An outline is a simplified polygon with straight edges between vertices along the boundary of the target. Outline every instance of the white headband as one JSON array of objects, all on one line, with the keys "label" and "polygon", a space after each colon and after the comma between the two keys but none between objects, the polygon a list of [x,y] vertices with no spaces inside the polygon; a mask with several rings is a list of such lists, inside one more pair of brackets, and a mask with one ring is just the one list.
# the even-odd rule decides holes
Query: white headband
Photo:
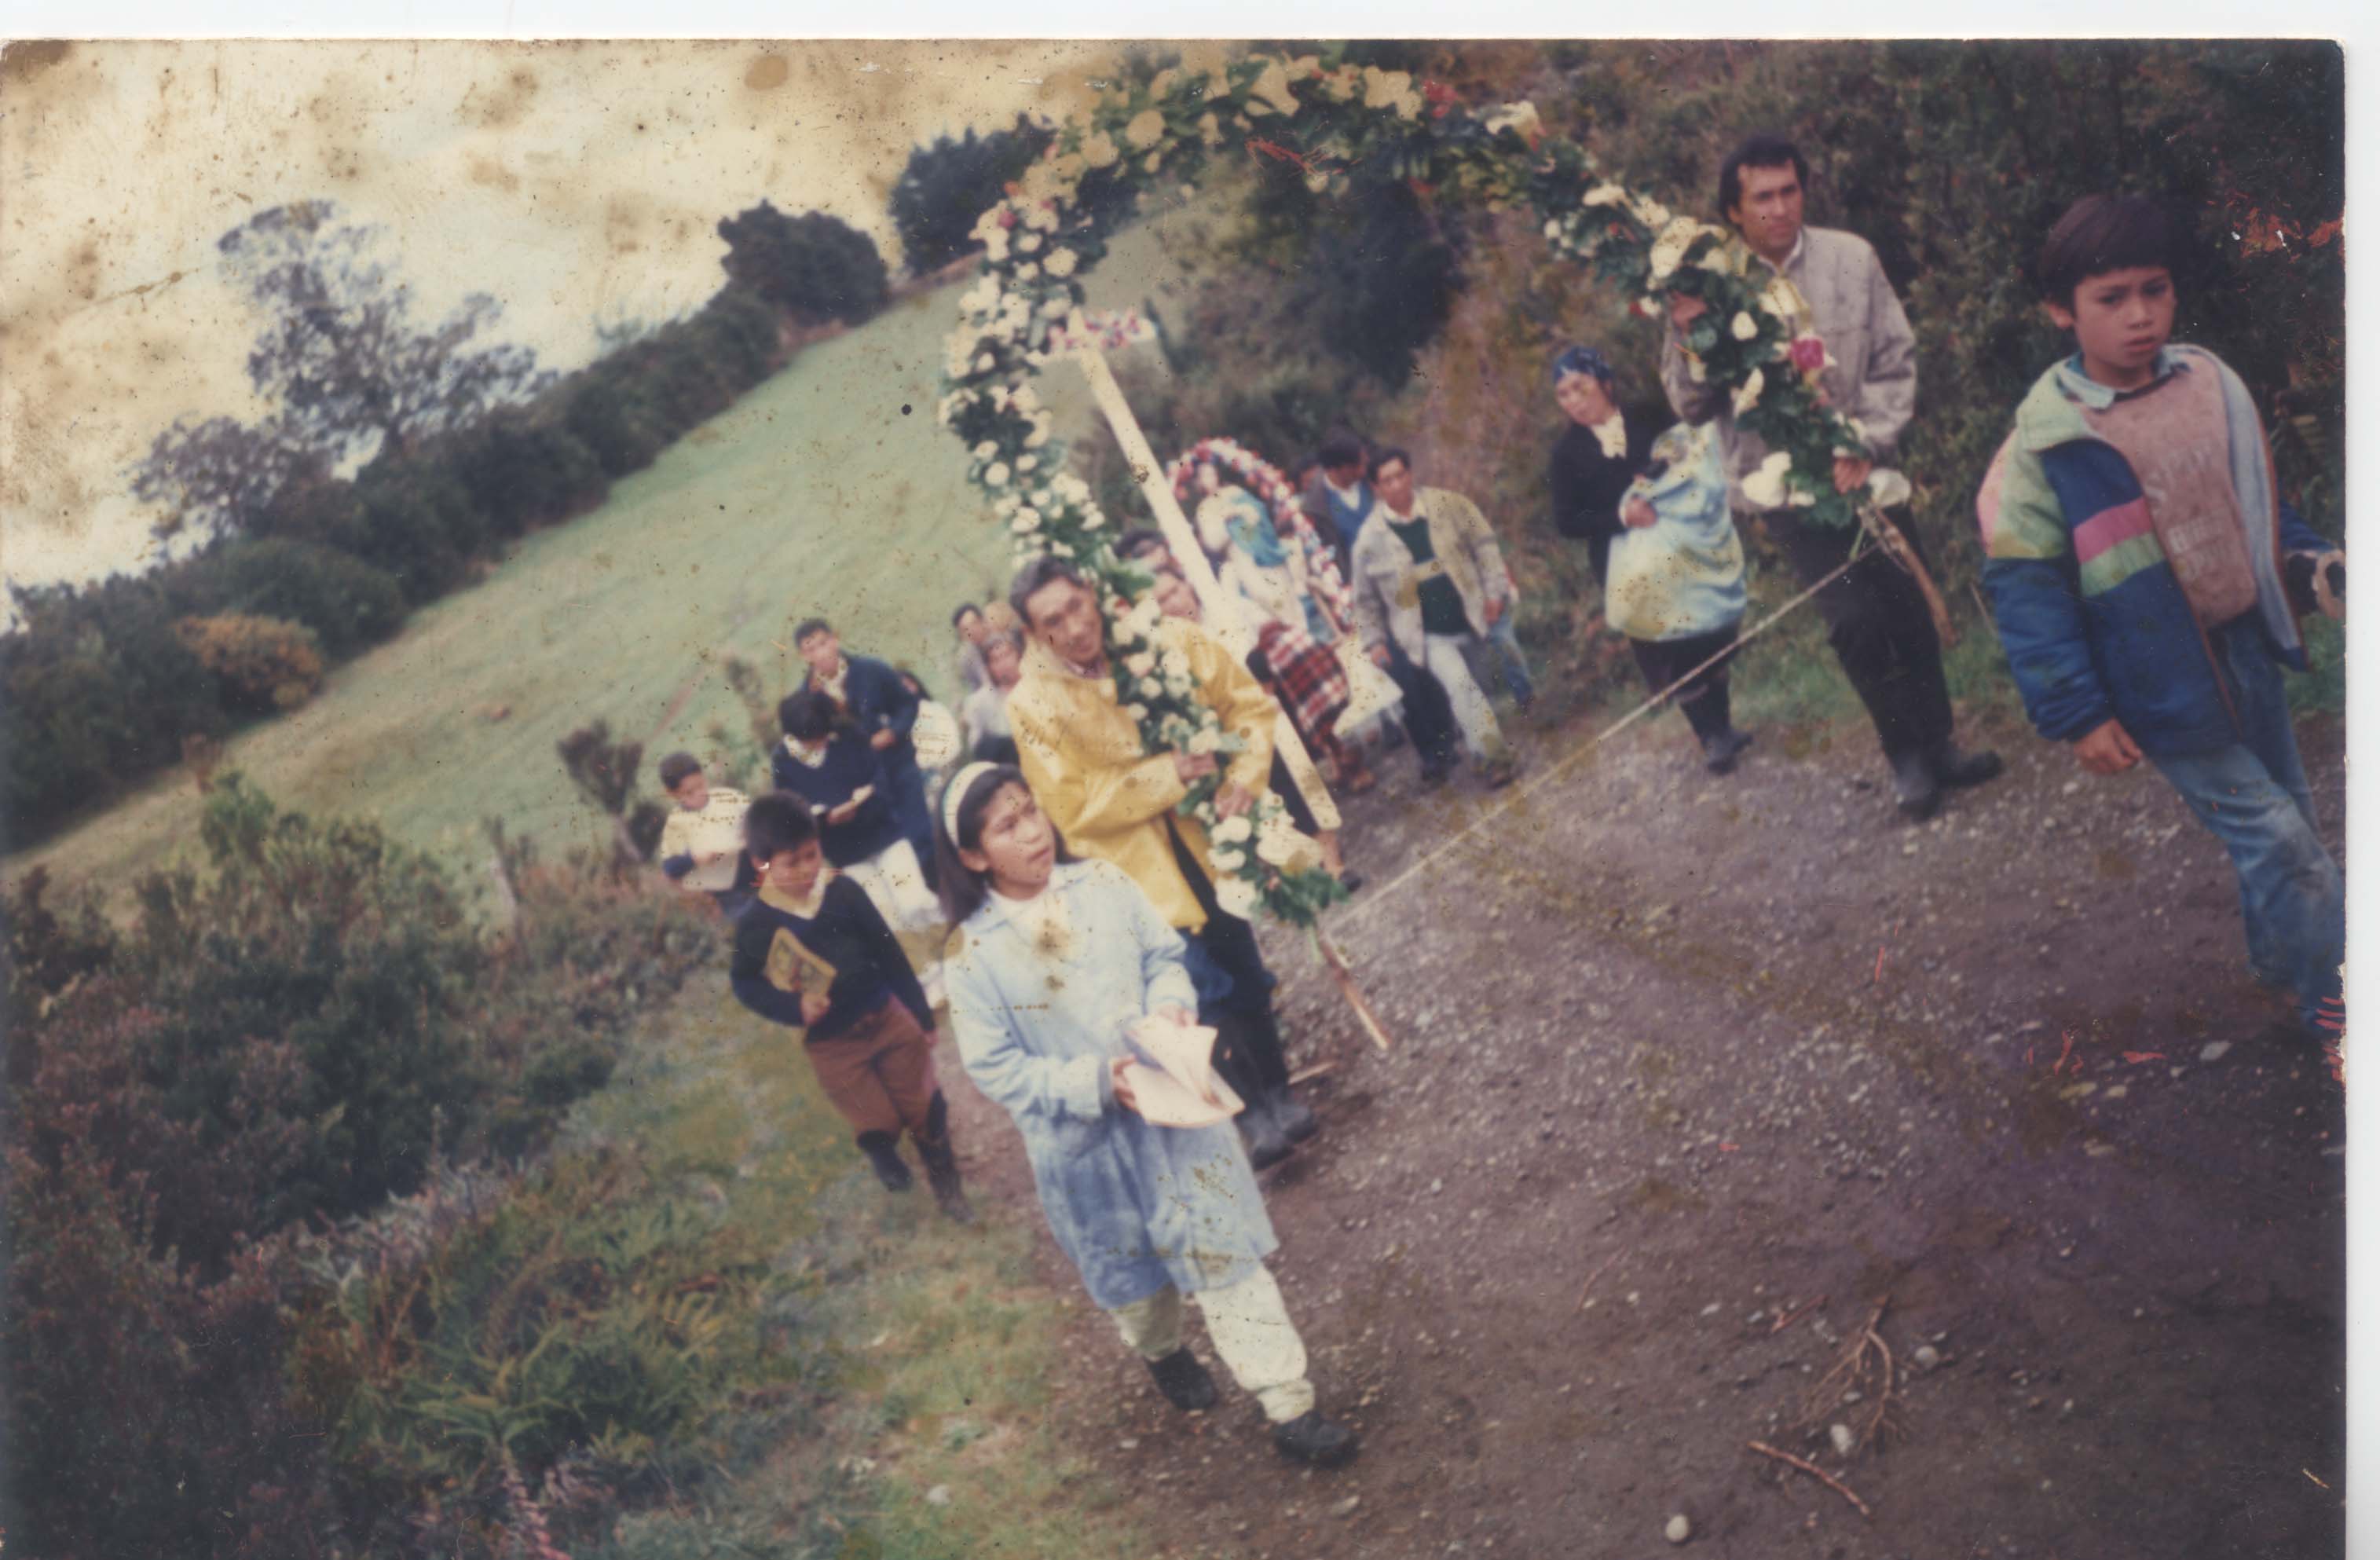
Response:
[{"label": "white headband", "polygon": [[945,786],[942,795],[942,821],[953,848],[960,845],[959,811],[967,791],[978,778],[1001,767],[991,762],[978,762],[965,765],[954,774]]}]

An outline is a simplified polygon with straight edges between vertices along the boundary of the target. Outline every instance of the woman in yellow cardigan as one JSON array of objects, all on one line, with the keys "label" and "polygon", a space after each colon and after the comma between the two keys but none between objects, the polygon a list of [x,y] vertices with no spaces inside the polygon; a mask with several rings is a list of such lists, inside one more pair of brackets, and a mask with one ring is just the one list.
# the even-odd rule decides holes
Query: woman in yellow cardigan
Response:
[{"label": "woman in yellow cardigan", "polygon": [[[1119,705],[1098,598],[1073,566],[1045,556],[1025,566],[1009,598],[1033,640],[1008,707],[1022,771],[1041,808],[1075,852],[1111,862],[1130,876],[1189,945],[1191,971],[1200,993],[1200,1021],[1218,1029],[1216,1066],[1249,1103],[1240,1121],[1258,1169],[1280,1160],[1318,1127],[1311,1112],[1293,1100],[1269,993],[1273,984],[1249,922],[1219,908],[1204,827],[1173,810],[1196,783],[1219,770],[1217,755],[1175,751],[1148,756],[1133,718]],[[1160,656],[1181,655],[1199,698],[1243,745],[1222,769],[1214,806],[1224,818],[1246,812],[1267,787],[1278,705],[1221,642],[1195,624],[1169,616],[1155,633]]]}]

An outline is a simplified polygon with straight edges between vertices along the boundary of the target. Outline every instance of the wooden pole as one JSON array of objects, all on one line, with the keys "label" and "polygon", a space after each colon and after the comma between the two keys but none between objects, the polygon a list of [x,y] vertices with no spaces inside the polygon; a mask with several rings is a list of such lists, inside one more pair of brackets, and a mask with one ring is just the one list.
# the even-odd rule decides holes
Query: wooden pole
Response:
[{"label": "wooden pole", "polygon": [[[1245,603],[1221,587],[1194,527],[1173,494],[1163,465],[1152,450],[1102,351],[1088,347],[1071,355],[1082,369],[1098,407],[1107,420],[1176,561],[1201,603],[1206,622],[1243,662],[1257,647],[1257,634],[1247,619]],[[1386,1052],[1390,1043],[1334,943],[1318,925],[1311,929],[1328,972],[1376,1047]],[[1276,715],[1274,745],[1294,754],[1307,773],[1318,773],[1293,724],[1282,711]]]}]

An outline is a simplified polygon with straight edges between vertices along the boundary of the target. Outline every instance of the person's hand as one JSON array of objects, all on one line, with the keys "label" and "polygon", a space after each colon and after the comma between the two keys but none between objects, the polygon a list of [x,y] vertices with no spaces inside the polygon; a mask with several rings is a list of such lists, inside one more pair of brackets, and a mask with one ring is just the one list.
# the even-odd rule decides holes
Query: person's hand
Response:
[{"label": "person's hand", "polygon": [[1252,791],[1235,782],[1227,782],[1215,794],[1213,803],[1220,817],[1227,819],[1243,815],[1254,807],[1257,798]]},{"label": "person's hand", "polygon": [[839,826],[849,822],[856,815],[861,805],[859,799],[853,799],[830,810],[826,815],[826,823]]},{"label": "person's hand", "polygon": [[698,866],[710,866],[727,858],[731,852],[723,847],[694,852]]},{"label": "person's hand", "polygon": [[825,994],[805,991],[800,998],[805,1029],[813,1026],[824,1017],[830,1005],[829,998]]},{"label": "person's hand", "polygon": [[1179,778],[1185,786],[1195,784],[1197,780],[1215,773],[1218,766],[1213,754],[1193,754],[1176,750],[1172,756]]},{"label": "person's hand", "polygon": [[1126,1079],[1125,1070],[1132,1063],[1128,1057],[1115,1057],[1110,1061],[1110,1069],[1113,1095],[1118,1104],[1127,1111],[1138,1113],[1137,1100]]},{"label": "person's hand", "polygon": [[1668,297],[1669,314],[1673,328],[1682,335],[1694,322],[1707,312],[1707,306],[1703,300],[1682,293],[1670,293]]},{"label": "person's hand", "polygon": [[2141,760],[2143,754],[2118,720],[2111,718],[2071,744],[2076,759],[2086,771],[2095,774],[2110,775],[2128,770]]},{"label": "person's hand", "polygon": [[1391,663],[1390,652],[1386,645],[1375,645],[1368,649],[1367,655],[1375,664],[1384,669],[1388,668]]},{"label": "person's hand", "polygon": [[890,749],[898,739],[898,734],[889,726],[877,731],[870,738],[870,746],[879,751]]},{"label": "person's hand", "polygon": [[1507,603],[1501,599],[1490,597],[1485,603],[1485,612],[1488,622],[1491,628],[1500,620],[1505,612]]},{"label": "person's hand", "polygon": [[1864,485],[1873,469],[1873,462],[1868,457],[1853,456],[1836,456],[1833,461],[1833,480],[1838,494],[1848,494]]},{"label": "person's hand", "polygon": [[1622,506],[1619,513],[1623,524],[1632,529],[1642,529],[1655,525],[1658,517],[1652,506],[1642,497],[1631,497]]}]

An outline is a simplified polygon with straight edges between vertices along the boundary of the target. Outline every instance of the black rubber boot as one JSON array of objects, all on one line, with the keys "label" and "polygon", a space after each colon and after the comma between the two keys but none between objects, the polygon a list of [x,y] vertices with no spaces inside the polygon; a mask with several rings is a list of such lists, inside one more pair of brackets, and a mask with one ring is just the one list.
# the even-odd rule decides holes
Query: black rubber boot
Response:
[{"label": "black rubber boot", "polygon": [[1959,749],[1955,741],[1946,740],[1930,756],[1931,768],[1939,786],[1948,788],[1962,788],[1985,783],[1998,776],[2003,771],[2002,762],[1996,751],[1985,750],[1969,753]]},{"label": "black rubber boot", "polygon": [[856,1144],[869,1160],[880,1182],[890,1192],[906,1192],[913,1185],[912,1174],[897,1151],[897,1139],[893,1134],[881,1131],[871,1131],[857,1135]]},{"label": "black rubber boot", "polygon": [[1925,753],[1913,751],[1903,754],[1893,762],[1894,786],[1899,808],[1909,818],[1921,821],[1934,816],[1940,804],[1940,788],[1932,764]]},{"label": "black rubber boot", "polygon": [[1706,769],[1715,774],[1724,774],[1731,772],[1742,751],[1753,744],[1754,738],[1750,734],[1730,727],[1724,730],[1703,737],[1701,742]]},{"label": "black rubber boot", "polygon": [[1151,1374],[1170,1403],[1180,1411],[1194,1412],[1212,1408],[1219,1395],[1212,1378],[1201,1361],[1185,1346],[1161,1359],[1147,1362]]},{"label": "black rubber boot", "polygon": [[1323,1417],[1318,1410],[1310,1410],[1297,1419],[1273,1427],[1275,1447],[1286,1458],[1318,1468],[1334,1468],[1350,1460],[1358,1451],[1359,1440],[1354,1432]]},{"label": "black rubber boot", "polygon": [[1266,1101],[1275,1124],[1289,1141],[1295,1143],[1305,1141],[1318,1131],[1318,1121],[1309,1108],[1295,1101],[1285,1086],[1269,1091]]},{"label": "black rubber boot", "polygon": [[926,1134],[911,1133],[927,1172],[929,1185],[942,1214],[956,1224],[972,1225],[977,1217],[965,1194],[953,1146],[948,1129],[946,1099],[938,1091],[930,1103]]}]

